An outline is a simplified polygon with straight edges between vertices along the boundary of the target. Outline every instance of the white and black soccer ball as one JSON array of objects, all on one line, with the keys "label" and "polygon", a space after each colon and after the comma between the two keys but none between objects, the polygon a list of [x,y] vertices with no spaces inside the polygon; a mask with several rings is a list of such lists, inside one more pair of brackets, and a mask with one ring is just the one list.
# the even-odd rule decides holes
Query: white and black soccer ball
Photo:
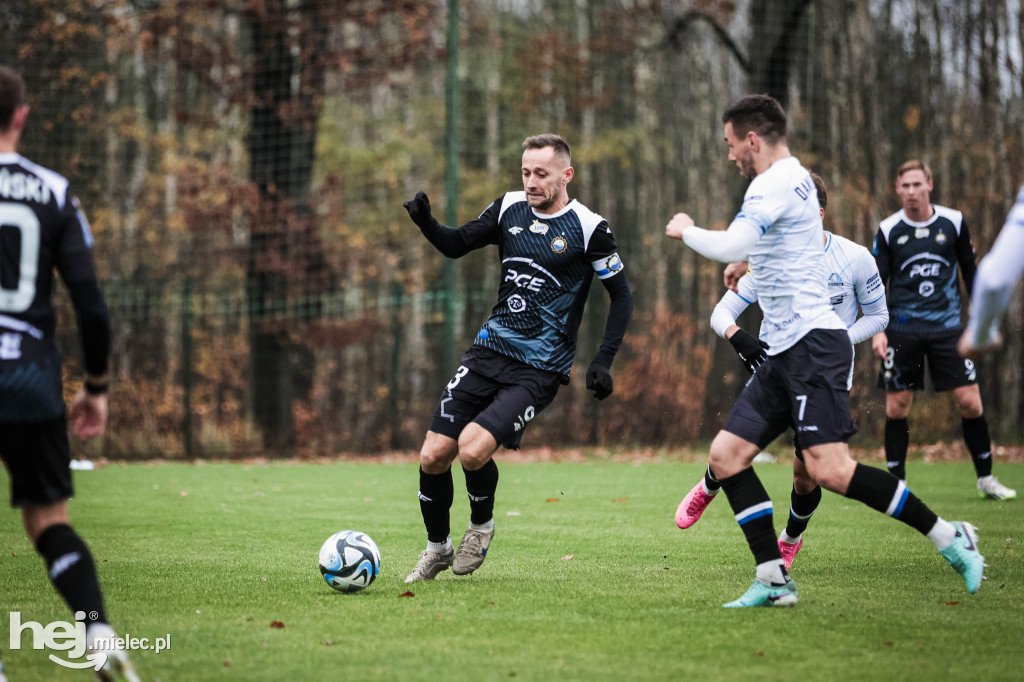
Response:
[{"label": "white and black soccer ball", "polygon": [[353,592],[361,590],[372,583],[380,571],[381,559],[379,549],[373,540],[366,533],[350,530],[343,530],[329,537],[321,547],[319,555],[319,569],[327,584],[340,592]]}]

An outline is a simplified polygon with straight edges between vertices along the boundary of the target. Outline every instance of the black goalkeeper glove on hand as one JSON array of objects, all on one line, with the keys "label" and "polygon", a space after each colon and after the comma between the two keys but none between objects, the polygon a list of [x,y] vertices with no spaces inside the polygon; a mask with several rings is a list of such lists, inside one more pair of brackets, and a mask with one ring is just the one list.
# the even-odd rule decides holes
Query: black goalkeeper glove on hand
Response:
[{"label": "black goalkeeper glove on hand", "polygon": [[729,339],[729,341],[739,356],[747,370],[752,374],[762,364],[768,359],[765,352],[770,346],[763,341],[756,339],[740,328]]},{"label": "black goalkeeper glove on hand", "polygon": [[592,364],[587,371],[586,376],[586,389],[594,391],[594,396],[599,400],[603,400],[612,394],[613,390],[613,379],[608,369],[601,365],[596,364]]},{"label": "black goalkeeper glove on hand", "polygon": [[418,226],[422,228],[429,227],[433,222],[429,199],[425,193],[421,191],[415,195],[414,199],[404,202],[403,206],[407,211],[412,221]]}]

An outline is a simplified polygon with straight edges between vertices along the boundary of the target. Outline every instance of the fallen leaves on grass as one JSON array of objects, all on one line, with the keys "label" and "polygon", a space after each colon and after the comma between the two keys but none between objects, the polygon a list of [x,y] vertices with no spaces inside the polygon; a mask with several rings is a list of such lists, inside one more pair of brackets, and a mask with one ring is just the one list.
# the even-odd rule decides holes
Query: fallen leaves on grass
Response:
[{"label": "fallen leaves on grass", "polygon": [[408,597],[415,597],[414,593],[410,591],[407,591],[399,595],[399,598]]},{"label": "fallen leaves on grass", "polygon": [[575,554],[571,553],[561,558],[561,560],[565,561],[570,560],[574,558],[574,555]]},{"label": "fallen leaves on grass", "polygon": [[946,602],[945,605],[950,606],[954,606],[959,605],[960,602],[958,601],[953,601],[949,602]]},{"label": "fallen leaves on grass", "polygon": [[628,501],[628,498],[624,497],[623,498],[619,498],[615,499],[612,500],[613,503],[624,503]]},{"label": "fallen leaves on grass", "polygon": [[554,502],[556,503],[560,501],[560,499],[558,498],[548,498],[547,497],[546,502]]},{"label": "fallen leaves on grass", "polygon": [[270,622],[270,627],[276,629],[284,629],[285,627],[284,623],[280,621],[276,620]]}]

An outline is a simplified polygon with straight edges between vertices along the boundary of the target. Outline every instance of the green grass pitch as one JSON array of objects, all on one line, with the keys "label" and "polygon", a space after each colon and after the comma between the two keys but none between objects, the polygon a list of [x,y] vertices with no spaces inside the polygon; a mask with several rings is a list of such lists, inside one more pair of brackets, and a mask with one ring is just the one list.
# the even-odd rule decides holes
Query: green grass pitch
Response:
[{"label": "green grass pitch", "polygon": [[[695,527],[683,532],[672,523],[676,504],[703,472],[703,465],[666,461],[515,464],[505,455],[497,497],[496,535],[485,565],[471,577],[444,572],[432,583],[403,584],[425,541],[416,495],[416,464],[114,465],[75,474],[78,496],[71,504],[73,522],[95,555],[111,620],[119,633],[152,638],[172,635],[168,652],[135,651],[132,657],[143,679],[180,680],[753,680],[773,677],[798,680],[1019,680],[1024,669],[1023,500],[996,503],[977,499],[970,463],[910,464],[911,488],[947,520],[967,519],[978,526],[990,577],[974,596],[928,542],[903,524],[827,492],[792,570],[801,598],[795,609],[723,610],[721,604],[742,594],[753,575],[753,562],[725,499],[716,500]],[[17,513],[10,509],[0,528],[0,656],[11,681],[89,679],[89,673],[58,668],[41,650],[9,650],[9,611],[42,623],[71,619],[24,534]],[[316,570],[319,546],[331,533],[349,527],[374,537],[383,555],[381,576],[362,593],[342,594],[329,589]],[[776,529],[781,530],[788,507],[791,469],[780,463],[756,466],[774,501]],[[456,466],[453,535],[457,543],[469,518],[463,478]],[[999,464],[997,472],[1009,485],[1024,489],[1024,464]]]}]

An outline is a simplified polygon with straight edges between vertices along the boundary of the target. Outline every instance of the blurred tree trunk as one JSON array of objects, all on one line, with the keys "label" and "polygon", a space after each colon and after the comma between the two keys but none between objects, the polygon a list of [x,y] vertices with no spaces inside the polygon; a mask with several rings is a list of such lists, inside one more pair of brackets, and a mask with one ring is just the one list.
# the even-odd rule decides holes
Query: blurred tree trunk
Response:
[{"label": "blurred tree trunk", "polygon": [[[289,328],[296,322],[283,314],[289,295],[288,276],[295,274],[281,269],[278,263],[290,255],[289,222],[308,217],[318,116],[323,99],[324,77],[320,62],[326,30],[316,0],[288,2],[278,1],[265,3],[248,14],[251,52],[255,65],[249,130],[246,143],[250,158],[250,178],[259,190],[261,209],[252,230],[248,246],[246,291],[248,302],[253,418],[262,432],[265,447],[272,451],[288,451],[296,444],[292,403],[301,394],[302,379],[311,369],[312,356],[289,338]],[[268,325],[273,318],[278,324]]]}]

